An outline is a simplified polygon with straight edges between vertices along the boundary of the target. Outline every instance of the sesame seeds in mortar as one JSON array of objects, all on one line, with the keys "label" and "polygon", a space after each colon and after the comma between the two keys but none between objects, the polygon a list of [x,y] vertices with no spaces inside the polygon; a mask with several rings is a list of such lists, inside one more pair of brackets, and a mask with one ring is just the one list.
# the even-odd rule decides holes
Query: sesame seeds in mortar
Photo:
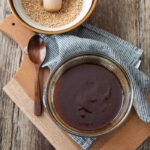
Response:
[{"label": "sesame seeds in mortar", "polygon": [[39,24],[43,26],[53,28],[62,26],[68,24],[74,20],[76,19],[76,18],[80,13],[82,9],[83,1],[84,0],[63,0],[63,4],[62,9],[58,12],[52,13],[45,10],[41,4],[40,0],[21,0],[22,4],[23,7],[27,15],[33,20]]}]

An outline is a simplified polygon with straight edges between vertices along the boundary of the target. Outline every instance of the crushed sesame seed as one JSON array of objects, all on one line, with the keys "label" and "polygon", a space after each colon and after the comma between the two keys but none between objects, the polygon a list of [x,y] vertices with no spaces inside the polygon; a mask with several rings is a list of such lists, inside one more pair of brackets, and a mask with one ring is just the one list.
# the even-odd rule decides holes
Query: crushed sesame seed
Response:
[{"label": "crushed sesame seed", "polygon": [[40,0],[22,0],[22,5],[27,15],[33,20],[43,26],[52,28],[57,27],[59,27],[70,23],[71,22],[76,19],[76,18],[80,13],[82,9],[83,1],[84,0],[63,0],[63,5],[61,10],[57,12],[53,12],[53,13],[46,11],[41,4]]}]

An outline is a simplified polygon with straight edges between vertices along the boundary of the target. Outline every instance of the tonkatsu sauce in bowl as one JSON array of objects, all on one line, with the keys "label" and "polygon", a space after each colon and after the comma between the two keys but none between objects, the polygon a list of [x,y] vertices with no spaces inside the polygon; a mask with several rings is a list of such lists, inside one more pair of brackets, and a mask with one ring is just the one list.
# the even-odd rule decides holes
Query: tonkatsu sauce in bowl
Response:
[{"label": "tonkatsu sauce in bowl", "polygon": [[81,136],[98,136],[109,132],[115,129],[121,125],[127,117],[130,111],[133,101],[133,92],[131,80],[127,74],[124,70],[118,63],[107,57],[102,55],[84,55],[80,56],[77,56],[68,60],[64,63],[59,66],[50,77],[47,89],[47,100],[45,101],[46,107],[53,120],[61,127],[70,133]]},{"label": "tonkatsu sauce in bowl", "polygon": [[121,85],[119,81],[113,73],[104,67],[99,65],[84,63],[86,64],[81,64],[74,67],[65,72],[60,78],[57,83],[55,88],[54,95],[54,103],[57,111],[61,117],[66,123],[75,128],[81,130],[90,130],[90,131],[99,129],[112,122],[119,112],[121,108],[122,104],[123,96],[123,91]]}]

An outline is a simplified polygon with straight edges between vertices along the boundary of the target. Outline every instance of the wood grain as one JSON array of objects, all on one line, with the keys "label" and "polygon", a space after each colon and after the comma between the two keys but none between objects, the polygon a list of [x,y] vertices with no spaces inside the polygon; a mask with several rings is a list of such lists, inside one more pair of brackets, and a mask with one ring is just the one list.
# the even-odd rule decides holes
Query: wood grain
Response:
[{"label": "wood grain", "polygon": [[[149,66],[150,58],[150,1],[148,0],[99,0],[95,11],[91,17],[88,21],[90,23],[106,30],[117,35],[130,42],[144,49],[144,56],[143,61],[142,68],[150,77],[150,64]],[[38,150],[49,150],[53,149],[49,143],[36,129],[17,107],[13,104],[2,90],[0,92],[0,149],[5,150]],[[22,59],[21,53],[17,45],[11,40],[1,33],[0,34],[0,69],[1,72],[0,77],[0,89],[8,82],[19,66]],[[10,12],[6,0],[0,0],[0,20],[6,17]],[[146,150],[150,149],[150,138],[138,148],[140,150]]]},{"label": "wood grain", "polygon": [[[16,105],[12,103],[12,102],[8,97],[2,90],[2,88],[12,77],[15,73],[19,67],[22,59],[22,55],[19,47],[16,43],[0,32],[0,72],[1,70],[0,77],[0,150],[42,150],[44,146],[45,150],[51,150],[53,149],[51,145],[31,123],[27,117],[20,111]],[[2,21],[10,12],[6,0],[0,0],[0,21]]]},{"label": "wood grain", "polygon": [[[29,30],[23,26],[18,22],[17,18],[13,17],[10,17],[13,15],[8,15],[10,16],[6,17],[5,22],[2,22],[0,25],[0,27],[2,31],[6,31],[5,34],[10,35],[8,36],[15,40],[23,51],[24,47],[25,49],[30,38],[34,35],[35,35],[35,33]],[[8,29],[10,30],[7,30]]]}]

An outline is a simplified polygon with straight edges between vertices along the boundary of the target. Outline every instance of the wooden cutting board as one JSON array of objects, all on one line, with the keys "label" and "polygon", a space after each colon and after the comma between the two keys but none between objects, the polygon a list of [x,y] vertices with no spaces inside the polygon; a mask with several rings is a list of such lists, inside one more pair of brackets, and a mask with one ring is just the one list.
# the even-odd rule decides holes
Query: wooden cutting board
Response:
[{"label": "wooden cutting board", "polygon": [[[24,58],[22,64],[20,68],[16,74],[9,82],[4,88],[4,90],[9,96],[12,100],[25,114],[31,121],[41,132],[48,140],[57,150],[81,150],[81,147],[76,143],[63,131],[58,127],[55,124],[51,119],[45,109],[41,117],[34,116],[33,110],[34,88],[34,71],[33,64],[29,60],[28,55],[24,54]],[[128,150],[133,150],[137,148],[146,138],[150,136],[150,126],[140,120],[133,109],[130,115],[125,123],[118,129],[112,133],[98,138],[91,147],[90,150]],[[18,22],[16,18],[12,15],[9,15],[0,25],[0,30],[6,34],[18,43],[22,50],[26,47],[28,41],[35,33],[27,29]],[[42,85],[43,85],[50,73],[48,69],[43,69],[45,70],[41,70],[41,81]]]}]

